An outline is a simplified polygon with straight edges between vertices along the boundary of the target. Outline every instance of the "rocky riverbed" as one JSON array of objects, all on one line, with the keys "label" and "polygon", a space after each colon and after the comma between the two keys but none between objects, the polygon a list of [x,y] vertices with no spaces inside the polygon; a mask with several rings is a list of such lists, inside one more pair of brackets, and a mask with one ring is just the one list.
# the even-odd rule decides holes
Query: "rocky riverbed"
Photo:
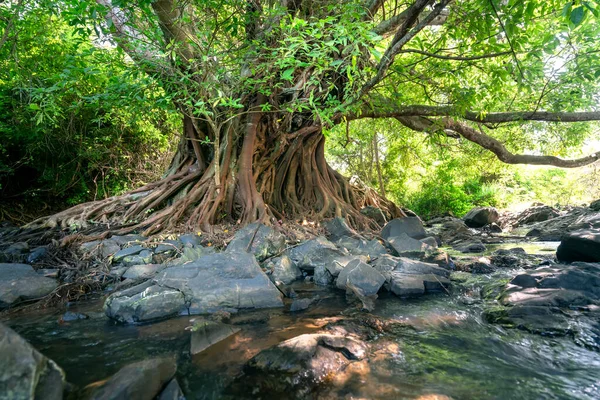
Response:
[{"label": "rocky riverbed", "polygon": [[[0,328],[0,356],[3,360],[0,375],[0,393],[12,393],[13,398],[193,398],[456,398],[555,398],[592,399],[600,397],[600,230],[600,212],[592,207],[561,211],[537,205],[521,214],[503,215],[490,208],[474,209],[462,219],[444,217],[423,223],[417,216],[385,222],[379,235],[369,236],[353,231],[342,218],[326,222],[316,236],[294,241],[277,229],[254,223],[236,232],[227,245],[217,249],[195,234],[149,240],[137,235],[118,236],[78,245],[77,252],[87,259],[98,289],[85,300],[56,307],[18,312],[19,306],[53,294],[77,277],[78,271],[43,268],[53,248],[29,248],[28,243],[8,243],[3,246],[0,282],[0,307],[5,309]],[[546,232],[539,235],[523,235],[523,231]],[[556,241],[550,234],[562,232]]]}]

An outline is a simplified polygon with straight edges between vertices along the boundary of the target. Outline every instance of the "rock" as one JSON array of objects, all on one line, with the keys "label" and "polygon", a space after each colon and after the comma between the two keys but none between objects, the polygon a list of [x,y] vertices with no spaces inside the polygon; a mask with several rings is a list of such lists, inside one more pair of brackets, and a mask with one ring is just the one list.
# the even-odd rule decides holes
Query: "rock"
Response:
[{"label": "rock", "polygon": [[178,240],[184,248],[185,247],[195,247],[201,245],[201,237],[195,234],[184,234],[179,237]]},{"label": "rock", "polygon": [[133,245],[135,246],[128,247],[121,250],[120,250],[114,254],[113,258],[113,262],[116,263],[122,261],[126,257],[139,254],[140,253],[146,249],[143,246],[139,245]]},{"label": "rock", "polygon": [[171,317],[179,314],[186,306],[186,301],[182,292],[171,288],[154,285],[152,281],[148,281],[139,285],[111,294],[107,299],[104,305],[105,314],[110,318],[125,323],[131,323],[144,322]]},{"label": "rock", "polygon": [[393,250],[396,255],[401,256],[418,258],[424,256],[426,250],[432,250],[432,248],[419,240],[414,239],[410,237],[405,233],[402,233],[397,236],[391,237],[388,240],[389,245]]},{"label": "rock", "polygon": [[292,261],[287,255],[282,255],[282,256],[270,259],[266,262],[265,266],[267,270],[267,273],[271,280],[275,283],[279,282],[285,285],[288,285],[297,280],[301,279],[303,276],[302,272]]},{"label": "rock", "polygon": [[373,206],[368,206],[361,209],[360,213],[374,220],[381,226],[382,226],[386,223],[390,216],[386,216],[381,209]]},{"label": "rock", "polygon": [[154,250],[155,255],[156,254],[161,254],[175,252],[180,250],[183,246],[183,244],[177,240],[165,240],[158,244]]},{"label": "rock", "polygon": [[47,247],[43,246],[39,247],[35,249],[28,255],[26,260],[29,264],[37,262],[43,259],[46,255],[48,251]]},{"label": "rock", "polygon": [[227,247],[227,252],[250,252],[261,262],[269,258],[279,254],[286,248],[286,240],[284,235],[272,228],[256,222],[248,225],[236,232],[234,237]]},{"label": "rock", "polygon": [[39,269],[35,272],[39,275],[48,278],[54,278],[54,279],[58,278],[59,269]]},{"label": "rock", "polygon": [[513,224],[513,226],[520,226],[537,222],[547,221],[548,220],[560,216],[560,212],[552,207],[545,205],[538,205],[529,208],[520,213]]},{"label": "rock", "polygon": [[488,232],[493,233],[502,233],[503,231],[501,227],[497,224],[496,223],[492,223],[488,225],[487,225],[484,227]]},{"label": "rock", "polygon": [[435,237],[434,237],[428,236],[430,237],[425,237],[427,238],[420,239],[421,242],[431,247],[432,248],[436,248],[438,247],[438,243]]},{"label": "rock", "polygon": [[290,311],[292,312],[296,312],[304,310],[308,308],[313,302],[313,300],[309,298],[305,298],[301,299],[295,299],[292,303],[290,307]]},{"label": "rock", "polygon": [[480,228],[484,226],[498,221],[499,217],[498,211],[492,207],[477,207],[470,210],[463,218],[463,220],[467,226],[474,228]]},{"label": "rock", "polygon": [[94,392],[91,397],[92,400],[115,400],[119,399],[142,400],[151,400],[160,394],[162,390],[175,374],[176,370],[176,364],[174,359],[170,358],[155,358],[128,365],[122,368],[97,389]]},{"label": "rock", "polygon": [[123,278],[128,279],[141,280],[153,278],[157,273],[161,271],[168,266],[164,264],[144,264],[142,265],[135,265],[128,268],[126,270],[122,275]]},{"label": "rock", "polygon": [[589,208],[593,211],[600,211],[600,199],[593,201],[589,206]]},{"label": "rock", "polygon": [[292,391],[297,394],[306,393],[311,393],[313,388],[354,361],[363,360],[366,356],[367,346],[364,342],[349,336],[318,333],[316,334],[305,334],[285,341],[274,347],[262,351],[248,362],[244,368],[244,388],[250,382],[253,389],[253,396],[263,397],[268,394],[272,397],[265,398],[281,398]]},{"label": "rock", "polygon": [[433,292],[441,292],[450,286],[450,282],[447,278],[433,274],[409,274],[396,271],[392,273],[390,291],[401,297],[414,297]]},{"label": "rock", "polygon": [[494,252],[490,259],[491,263],[496,267],[500,268],[529,269],[535,267],[533,266],[539,264],[545,259],[541,256],[531,255],[525,253],[524,249],[520,248],[513,248],[511,249],[500,249]]},{"label": "rock", "polygon": [[374,259],[382,255],[387,254],[387,250],[379,241],[375,239],[368,241],[363,239],[344,236],[335,242],[336,246],[353,255],[358,256],[362,255],[367,256],[371,259]]},{"label": "rock", "polygon": [[0,322],[0,398],[7,399],[62,400],[65,384],[64,372],[51,360],[47,358],[36,350],[23,338],[10,328]]},{"label": "rock", "polygon": [[477,274],[488,274],[494,272],[496,269],[490,262],[489,260],[485,261],[480,260],[467,264],[466,270],[472,273]]},{"label": "rock", "polygon": [[235,334],[241,330],[240,328],[222,323],[209,320],[202,319],[194,322],[192,329],[190,353],[193,355],[197,354]]},{"label": "rock", "polygon": [[190,305],[189,311],[193,314],[208,313],[248,308],[266,308],[283,306],[280,292],[261,269],[254,257],[248,253],[240,253],[226,252],[212,254],[204,256],[195,261],[183,265],[170,267],[159,273],[155,279],[156,284],[164,288],[176,289],[182,292]]},{"label": "rock", "polygon": [[386,279],[378,270],[367,264],[359,260],[354,260],[347,264],[345,268],[340,272],[335,285],[340,289],[346,289],[350,285],[358,289],[362,296],[369,296],[376,295]]},{"label": "rock", "polygon": [[564,262],[582,261],[589,262],[600,262],[600,229],[590,229],[572,232],[565,235],[562,239],[556,254],[558,260]]},{"label": "rock", "polygon": [[176,260],[175,264],[182,264],[198,260],[200,258],[210,254],[215,254],[216,252],[215,248],[211,247],[204,247],[199,245],[194,247],[183,247],[182,250],[183,254],[180,258]]},{"label": "rock", "polygon": [[185,400],[185,398],[177,380],[174,377],[167,385],[158,397],[157,400]]},{"label": "rock", "polygon": [[563,215],[545,221],[532,224],[531,229],[526,235],[530,237],[535,237],[539,240],[546,241],[560,241],[563,236],[568,233],[580,230],[591,229],[600,229],[600,212],[593,211],[588,208],[572,208]]},{"label": "rock", "polygon": [[333,283],[334,278],[327,268],[323,265],[317,265],[314,270],[313,280],[316,285],[327,286]]},{"label": "rock", "polygon": [[332,243],[323,237],[318,237],[308,241],[286,251],[286,253],[296,266],[300,268],[301,270],[312,271],[319,265],[327,267],[334,263],[334,260],[347,256]]},{"label": "rock", "polygon": [[60,320],[64,322],[69,322],[78,320],[89,319],[89,316],[85,314],[68,311],[61,316]]},{"label": "rock", "polygon": [[0,263],[0,309],[8,307],[18,302],[23,301],[37,299],[41,298],[51,293],[58,285],[55,280],[41,276],[35,272],[31,266],[26,264],[20,264]]},{"label": "rock", "polygon": [[153,254],[150,250],[142,250],[139,254],[135,255],[128,255],[122,259],[122,263],[126,266],[132,266],[136,265],[149,264],[152,262]]},{"label": "rock", "polygon": [[334,242],[344,237],[357,238],[363,237],[360,235],[348,225],[345,219],[340,217],[336,217],[323,223],[324,228],[327,230],[328,234],[327,238]]},{"label": "rock", "polygon": [[485,252],[486,248],[486,246],[479,240],[472,240],[474,241],[463,242],[453,245],[453,248],[464,253],[480,253]]},{"label": "rock", "polygon": [[122,247],[127,245],[131,243],[139,243],[145,241],[147,238],[141,235],[133,234],[129,234],[127,235],[120,236],[116,235],[112,236],[110,239]]},{"label": "rock", "polygon": [[417,217],[407,217],[390,220],[381,231],[381,238],[388,240],[394,237],[400,237],[403,233],[413,239],[422,239],[428,236],[422,224],[421,220]]},{"label": "rock", "polygon": [[112,239],[109,239],[101,241],[94,241],[85,243],[80,246],[81,251],[85,253],[92,253],[92,254],[103,258],[107,258],[114,255],[121,250],[119,243]]}]

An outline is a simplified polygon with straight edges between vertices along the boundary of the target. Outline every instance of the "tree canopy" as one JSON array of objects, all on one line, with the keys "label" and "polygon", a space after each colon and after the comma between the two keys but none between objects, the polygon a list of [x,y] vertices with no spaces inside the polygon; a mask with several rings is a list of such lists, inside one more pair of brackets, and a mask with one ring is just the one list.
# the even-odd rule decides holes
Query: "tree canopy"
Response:
[{"label": "tree canopy", "polygon": [[[204,227],[225,217],[242,222],[288,218],[309,214],[317,218],[336,215],[347,216],[352,223],[365,222],[359,208],[375,204],[391,216],[403,213],[396,206],[367,188],[355,188],[325,162],[323,130],[365,119],[393,118],[407,128],[436,140],[469,141],[492,152],[503,162],[577,167],[598,161],[600,153],[563,158],[594,134],[599,118],[600,36],[599,3],[586,1],[440,0],[380,1],[249,0],[201,1],[164,0],[128,2],[115,0],[79,1],[48,4],[80,30],[80,34],[94,36],[97,43],[117,46],[129,59],[129,69],[143,72],[160,84],[165,96],[183,116],[184,139],[165,178],[131,193],[100,204],[82,206],[58,216],[58,220],[103,221],[122,216],[127,229],[146,229],[147,234],[181,221]],[[5,14],[4,42],[15,19],[34,5],[15,0],[1,5]],[[130,196],[142,193],[142,199],[134,202]]]}]

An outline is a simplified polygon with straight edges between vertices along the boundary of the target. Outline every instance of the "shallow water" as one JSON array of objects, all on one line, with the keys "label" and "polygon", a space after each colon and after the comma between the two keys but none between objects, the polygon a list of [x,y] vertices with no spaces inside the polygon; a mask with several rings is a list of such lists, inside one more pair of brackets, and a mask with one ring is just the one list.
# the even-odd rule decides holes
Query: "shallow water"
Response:
[{"label": "shallow water", "polygon": [[[481,318],[482,304],[477,295],[456,293],[451,295],[442,294],[409,301],[386,295],[379,299],[373,314],[384,320],[397,323],[398,328],[369,339],[371,350],[368,362],[356,363],[315,394],[316,398],[442,399],[446,396],[456,399],[600,399],[600,357],[598,353],[579,347],[569,338],[549,338],[487,324]],[[278,309],[251,312],[232,317],[232,322],[243,328],[239,333],[193,357],[189,355],[190,332],[185,329],[194,317],[187,316],[142,326],[122,326],[109,321],[101,311],[101,299],[76,305],[70,310],[88,313],[91,319],[59,323],[60,313],[47,311],[13,317],[6,322],[25,337],[41,352],[54,360],[65,370],[68,381],[80,387],[106,378],[129,363],[154,356],[172,354],[178,358],[178,380],[189,399],[252,398],[252,382],[248,382],[248,392],[227,397],[227,389],[234,377],[240,375],[244,363],[261,350],[298,335],[317,331],[327,324],[349,317],[348,307],[342,292],[299,285],[296,291],[302,296],[319,294],[322,300],[305,312],[294,314]],[[479,280],[491,279],[480,275]],[[281,398],[279,393],[270,398]]]}]

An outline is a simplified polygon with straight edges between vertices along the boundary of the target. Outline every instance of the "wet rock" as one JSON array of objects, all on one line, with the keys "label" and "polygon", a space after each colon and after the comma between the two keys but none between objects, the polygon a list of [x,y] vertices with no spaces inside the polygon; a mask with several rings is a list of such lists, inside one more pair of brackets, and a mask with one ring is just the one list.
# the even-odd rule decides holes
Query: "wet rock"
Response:
[{"label": "wet rock", "polygon": [[8,307],[16,303],[21,301],[37,299],[45,296],[51,293],[58,285],[55,280],[41,276],[35,272],[31,265],[21,264],[0,263],[0,309]]},{"label": "wet rock", "polygon": [[409,236],[405,233],[402,233],[397,236],[391,237],[387,239],[389,245],[395,254],[395,255],[407,257],[417,258],[424,257],[426,250],[433,250],[430,246],[423,242],[415,239]]},{"label": "wet rock", "polygon": [[38,247],[35,249],[28,255],[26,260],[29,264],[37,262],[41,260],[45,257],[48,252],[48,248],[44,246],[40,247]]},{"label": "wet rock", "polygon": [[36,350],[23,338],[10,328],[0,322],[0,398],[9,399],[62,400],[65,384],[64,372],[51,360],[47,358]]},{"label": "wet rock", "polygon": [[301,279],[303,276],[302,272],[292,261],[287,255],[285,255],[274,258],[268,260],[265,265],[267,273],[271,280],[275,283],[279,282],[285,285],[288,285],[297,280]]},{"label": "wet rock", "polygon": [[361,296],[375,296],[384,283],[386,279],[378,270],[367,264],[359,260],[354,260],[347,264],[345,268],[340,272],[335,285],[340,289],[345,289],[350,285],[358,290]]},{"label": "wet rock", "polygon": [[326,266],[333,264],[336,259],[346,256],[342,251],[338,249],[335,245],[323,237],[318,237],[308,241],[286,251],[286,253],[296,266],[305,271],[313,271],[318,265],[328,267]]},{"label": "wet rock", "polygon": [[114,254],[113,258],[113,262],[118,263],[116,262],[120,262],[125,259],[125,257],[136,255],[140,253],[145,250],[146,250],[144,246],[138,245],[133,245],[135,246],[128,247],[121,250],[120,250]]},{"label": "wet rock", "polygon": [[303,298],[301,299],[295,299],[292,303],[290,307],[290,311],[292,312],[296,312],[304,310],[309,308],[309,306],[313,303],[313,299],[307,298]]},{"label": "wet rock", "polygon": [[589,206],[589,208],[593,211],[600,211],[600,199],[593,201]]},{"label": "wet rock", "polygon": [[175,360],[171,358],[155,358],[128,365],[122,368],[114,375],[107,380],[104,384],[94,391],[91,397],[92,400],[115,400],[119,399],[142,400],[151,400],[160,394],[162,390],[175,374],[176,370]]},{"label": "wet rock", "polygon": [[193,355],[197,354],[235,334],[241,330],[241,328],[214,321],[203,319],[194,322],[192,328],[190,353]]},{"label": "wet rock", "polygon": [[468,227],[476,228],[480,228],[484,226],[498,221],[499,217],[498,211],[492,207],[477,207],[470,210],[463,218],[463,220]]},{"label": "wet rock", "polygon": [[502,233],[503,231],[501,227],[497,224],[495,223],[491,223],[493,224],[486,225],[484,228],[487,232],[494,233]]},{"label": "wet rock", "polygon": [[185,396],[184,396],[180,386],[179,387],[178,381],[174,378],[169,382],[165,388],[158,397],[157,400],[185,400]]},{"label": "wet rock", "polygon": [[288,340],[261,352],[249,361],[244,368],[245,376],[241,386],[247,387],[251,385],[254,390],[253,395],[261,396],[266,394],[279,397],[289,395],[289,389],[300,395],[306,395],[322,382],[351,363],[366,358],[367,346],[364,342],[349,336],[326,334],[306,334]]},{"label": "wet rock", "polygon": [[327,286],[333,283],[334,278],[327,268],[323,265],[317,265],[314,270],[313,280],[316,285]]},{"label": "wet rock", "polygon": [[201,245],[201,237],[195,234],[184,234],[179,237],[178,240],[181,244],[182,246],[187,247],[195,247]]},{"label": "wet rock", "polygon": [[60,320],[64,322],[69,322],[79,320],[89,319],[89,316],[85,314],[75,312],[67,311],[61,316]]},{"label": "wet rock", "polygon": [[563,237],[556,253],[558,261],[569,262],[577,261],[596,262],[600,262],[600,229],[590,229],[571,232]]},{"label": "wet rock", "polygon": [[368,206],[361,209],[360,213],[374,220],[381,226],[382,226],[386,223],[389,218],[389,217],[385,215],[381,209],[373,206]]},{"label": "wet rock", "polygon": [[136,265],[149,264],[152,262],[153,254],[150,250],[142,250],[139,254],[133,255],[128,255],[122,259],[122,263],[126,266],[132,266]]},{"label": "wet rock", "polygon": [[464,253],[480,253],[485,252],[486,248],[486,246],[479,240],[475,240],[471,241],[458,243],[453,245],[453,248]]},{"label": "wet rock", "polygon": [[153,278],[157,273],[161,271],[168,266],[164,264],[144,264],[142,265],[135,265],[130,267],[126,269],[122,275],[122,277],[126,279],[143,280]]},{"label": "wet rock", "polygon": [[443,223],[438,233],[443,244],[451,244],[457,241],[459,241],[472,238],[473,235],[467,226],[461,219],[451,218]]},{"label": "wet rock", "polygon": [[123,323],[133,323],[149,321],[171,317],[179,314],[186,306],[186,301],[182,292],[171,288],[154,285],[152,281],[148,281],[139,285],[111,294],[107,299],[104,305],[105,314],[110,318]]},{"label": "wet rock", "polygon": [[185,295],[186,300],[190,302],[190,313],[195,314],[250,308],[260,308],[279,307],[283,305],[280,292],[261,269],[254,257],[248,253],[240,253],[226,252],[203,256],[197,260],[183,265],[170,267],[159,273],[155,279],[156,284],[165,288],[177,289]]},{"label": "wet rock", "polygon": [[490,260],[482,257],[482,258],[476,260],[466,265],[465,270],[475,274],[488,274],[494,272],[497,268],[493,265],[492,265]]},{"label": "wet rock", "polygon": [[413,239],[422,239],[428,236],[419,217],[406,217],[392,220],[386,224],[381,233],[381,237],[389,241],[392,237],[400,237],[404,234]]},{"label": "wet rock", "polygon": [[324,227],[328,233],[327,238],[333,242],[334,242],[344,237],[357,238],[361,238],[361,235],[360,235],[348,225],[345,219],[340,217],[336,217],[323,223]]},{"label": "wet rock", "polygon": [[227,252],[249,252],[253,254],[259,262],[263,261],[270,257],[280,254],[286,247],[286,241],[284,235],[272,228],[259,223],[252,223],[237,231],[234,237],[227,247]]},{"label": "wet rock", "polygon": [[499,268],[526,269],[530,269],[546,260],[543,256],[526,254],[524,249],[520,248],[514,248],[512,249],[500,249],[494,252],[490,259],[493,265]]},{"label": "wet rock", "polygon": [[423,244],[424,243],[432,248],[436,248],[438,247],[438,243],[435,237],[432,237],[430,236],[420,240]]},{"label": "wet rock", "polygon": [[337,240],[335,244],[349,253],[356,256],[362,255],[367,256],[371,259],[374,259],[382,255],[387,254],[387,250],[378,240],[374,239],[368,241],[364,239],[356,238],[346,236]]},{"label": "wet rock", "polygon": [[538,205],[529,208],[520,213],[516,218],[512,226],[520,226],[537,222],[547,221],[548,220],[560,216],[560,212],[552,207],[545,205]]}]

